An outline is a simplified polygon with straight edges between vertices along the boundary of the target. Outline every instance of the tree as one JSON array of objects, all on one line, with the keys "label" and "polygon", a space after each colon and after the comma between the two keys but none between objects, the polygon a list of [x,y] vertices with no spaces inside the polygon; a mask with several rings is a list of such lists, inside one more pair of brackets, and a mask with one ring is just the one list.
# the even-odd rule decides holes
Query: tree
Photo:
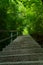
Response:
[{"label": "tree", "polygon": [[[6,30],[4,29],[9,30],[17,30],[19,33],[19,35],[23,34],[27,35],[25,34],[35,34],[33,33],[37,34],[35,33],[41,34],[39,33],[43,34],[43,1],[41,0],[1,0],[0,3],[0,22],[1,26],[0,24],[0,31],[2,29]],[[6,6],[5,7],[5,5],[6,5]],[[17,33],[17,32],[16,31],[16,33]],[[8,35],[8,34],[7,33],[7,35]],[[3,36],[3,35],[2,34],[2,36]]]}]

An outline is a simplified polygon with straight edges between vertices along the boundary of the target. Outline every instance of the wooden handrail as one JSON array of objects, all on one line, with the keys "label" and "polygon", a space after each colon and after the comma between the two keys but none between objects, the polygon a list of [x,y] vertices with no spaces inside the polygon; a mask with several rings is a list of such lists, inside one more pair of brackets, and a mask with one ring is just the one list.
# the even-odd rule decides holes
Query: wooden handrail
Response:
[{"label": "wooden handrail", "polygon": [[0,40],[0,42],[3,42],[11,38],[12,37],[7,37],[7,38]]},{"label": "wooden handrail", "polygon": [[17,32],[17,30],[0,30],[0,32]]},{"label": "wooden handrail", "polygon": [[17,34],[13,35],[12,37],[10,36],[1,40],[0,41],[1,42],[3,42],[9,39],[11,39]]},{"label": "wooden handrail", "polygon": [[17,35],[18,37],[18,31],[16,30],[0,30],[0,33],[5,32],[3,33],[8,32],[10,32],[11,36],[8,37],[4,39],[0,40],[0,42],[7,41],[5,40],[11,39],[11,43],[12,42],[12,38],[16,35],[11,34],[14,32],[17,32],[16,36]]}]

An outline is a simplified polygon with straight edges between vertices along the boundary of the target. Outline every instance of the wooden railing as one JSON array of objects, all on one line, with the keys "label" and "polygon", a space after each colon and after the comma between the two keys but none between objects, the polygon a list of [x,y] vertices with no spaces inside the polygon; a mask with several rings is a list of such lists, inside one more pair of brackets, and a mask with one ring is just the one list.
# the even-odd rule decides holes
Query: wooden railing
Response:
[{"label": "wooden railing", "polygon": [[[10,32],[10,36],[0,40],[0,42],[6,41],[6,40],[10,39],[12,43],[13,40],[11,39],[16,36],[18,36],[18,31],[16,30],[0,30],[0,33],[3,33],[1,32],[5,33]],[[13,35],[14,32],[15,32],[17,33]]]}]

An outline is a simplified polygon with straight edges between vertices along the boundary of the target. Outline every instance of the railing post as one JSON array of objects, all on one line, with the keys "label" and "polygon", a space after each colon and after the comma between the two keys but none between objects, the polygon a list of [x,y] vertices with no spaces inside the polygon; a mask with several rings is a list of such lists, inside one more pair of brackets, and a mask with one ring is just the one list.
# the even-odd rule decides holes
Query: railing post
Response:
[{"label": "railing post", "polygon": [[13,32],[11,32],[11,44],[13,40],[13,38],[12,40],[13,36]]},{"label": "railing post", "polygon": [[18,35],[18,30],[17,32],[17,37]]}]

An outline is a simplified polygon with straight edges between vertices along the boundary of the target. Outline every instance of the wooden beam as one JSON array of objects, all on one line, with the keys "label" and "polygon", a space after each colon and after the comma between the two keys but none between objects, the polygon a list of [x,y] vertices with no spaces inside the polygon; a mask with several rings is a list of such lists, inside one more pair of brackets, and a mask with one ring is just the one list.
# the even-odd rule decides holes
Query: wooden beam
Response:
[{"label": "wooden beam", "polygon": [[17,30],[0,30],[0,32],[17,32]]}]

